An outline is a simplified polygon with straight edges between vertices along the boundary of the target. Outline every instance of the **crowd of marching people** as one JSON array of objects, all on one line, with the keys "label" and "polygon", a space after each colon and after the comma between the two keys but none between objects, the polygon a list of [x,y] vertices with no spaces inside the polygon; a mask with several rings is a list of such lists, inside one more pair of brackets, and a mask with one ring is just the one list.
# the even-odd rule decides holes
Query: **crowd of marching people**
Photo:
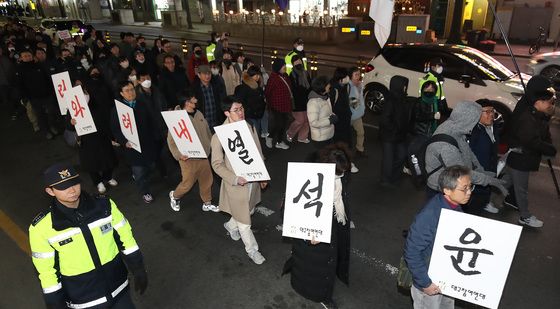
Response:
[{"label": "crowd of marching people", "polygon": [[[261,143],[272,151],[283,152],[295,143],[312,144],[317,153],[311,160],[336,164],[334,233],[330,244],[295,240],[291,257],[284,270],[292,274],[292,285],[298,293],[329,308],[337,307],[332,298],[335,276],[348,284],[348,264],[351,220],[347,192],[349,174],[359,172],[355,159],[367,157],[363,118],[365,111],[361,70],[357,68],[336,68],[332,76],[310,77],[303,39],[293,40],[293,48],[286,57],[274,60],[271,72],[266,72],[241,51],[234,51],[229,45],[229,34],[212,33],[207,47],[193,43],[188,56],[176,53],[172,42],[158,38],[149,44],[144,37],[122,32],[120,42],[106,42],[103,33],[89,26],[85,34],[63,40],[51,37],[14,22],[8,22],[1,31],[0,66],[1,100],[10,104],[13,121],[27,116],[34,130],[49,140],[61,135],[69,145],[77,146],[81,172],[88,173],[97,192],[104,195],[108,186],[118,186],[114,171],[118,158],[114,147],[120,147],[140,196],[146,204],[154,200],[150,178],[155,169],[165,178],[168,172],[163,161],[168,151],[177,162],[181,172],[181,182],[168,194],[170,207],[175,211],[181,210],[181,199],[198,182],[202,211],[227,212],[232,218],[223,225],[234,242],[241,239],[250,259],[258,265],[265,261],[251,228],[251,215],[260,200],[260,191],[269,185],[266,181],[253,183],[235,175],[214,130],[215,126],[246,120],[262,157]],[[504,128],[494,121],[494,103],[484,98],[476,102],[459,102],[451,112],[443,95],[442,60],[436,57],[430,61],[427,75],[421,82],[419,95],[408,93],[409,80],[402,76],[393,76],[380,120],[379,137],[383,145],[380,185],[387,188],[396,188],[403,175],[410,174],[425,189],[429,208],[440,207],[455,209],[462,204],[464,211],[475,214],[498,212],[509,192],[513,192],[514,200],[509,203],[519,208],[519,224],[539,228],[544,223],[529,211],[528,192],[529,172],[537,170],[542,156],[553,157],[557,153],[551,141],[547,122],[554,107],[555,94],[549,80],[540,76],[533,77],[527,86],[527,92],[515,109],[510,121],[514,126]],[[75,121],[68,115],[60,116],[51,75],[67,71],[74,86],[81,85],[98,132],[78,137],[74,129]],[[412,293],[415,305],[438,293],[438,288],[429,280],[424,263],[435,235],[427,235],[416,222],[408,236],[405,257],[413,274]],[[161,111],[186,110],[208,158],[190,158],[181,153],[168,131]],[[142,152],[136,151],[121,131],[114,100],[121,102],[134,111]],[[498,148],[502,138],[507,138],[510,147],[506,158],[500,158]],[[212,197],[211,189],[216,177],[221,178],[219,202]],[[424,213],[419,220],[433,220]],[[436,301],[449,304],[449,300],[440,298]]]}]

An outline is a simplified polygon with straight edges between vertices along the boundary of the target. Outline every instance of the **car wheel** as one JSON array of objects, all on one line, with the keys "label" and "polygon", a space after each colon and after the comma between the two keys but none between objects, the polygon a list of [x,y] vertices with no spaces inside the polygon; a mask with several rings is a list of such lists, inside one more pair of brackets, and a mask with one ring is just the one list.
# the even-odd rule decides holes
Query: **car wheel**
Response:
[{"label": "car wheel", "polygon": [[366,88],[364,95],[364,99],[366,107],[372,112],[376,114],[381,114],[388,92],[386,88],[380,85],[375,85]]},{"label": "car wheel", "polygon": [[556,85],[560,84],[560,67],[558,66],[548,66],[541,71],[541,75],[542,75],[550,79]]}]

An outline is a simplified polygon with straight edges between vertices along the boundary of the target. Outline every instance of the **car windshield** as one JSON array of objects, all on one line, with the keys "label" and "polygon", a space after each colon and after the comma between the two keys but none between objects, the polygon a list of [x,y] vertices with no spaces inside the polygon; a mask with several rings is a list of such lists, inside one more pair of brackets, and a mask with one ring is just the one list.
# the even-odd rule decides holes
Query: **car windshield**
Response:
[{"label": "car windshield", "polygon": [[456,45],[453,49],[453,54],[461,59],[470,63],[476,67],[487,76],[492,80],[503,81],[509,79],[515,75],[515,74],[495,59],[484,53],[472,48]]},{"label": "car windshield", "polygon": [[77,20],[70,20],[66,21],[55,21],[56,29],[59,30],[68,30],[72,29],[72,26],[74,23],[78,25],[79,28],[85,28],[85,26],[81,21]]}]

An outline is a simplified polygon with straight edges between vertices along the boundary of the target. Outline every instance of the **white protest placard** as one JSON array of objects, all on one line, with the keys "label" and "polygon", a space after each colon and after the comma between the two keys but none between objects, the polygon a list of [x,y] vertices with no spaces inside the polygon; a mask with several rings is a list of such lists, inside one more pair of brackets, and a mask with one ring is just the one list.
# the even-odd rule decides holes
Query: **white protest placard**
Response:
[{"label": "white protest placard", "polygon": [[62,31],[57,31],[57,33],[58,37],[62,40],[69,39],[73,38],[72,37],[69,31],[70,30],[60,30]]},{"label": "white protest placard", "polygon": [[133,109],[132,108],[117,100],[115,100],[115,104],[121,130],[126,139],[131,143],[133,149],[141,153],[141,149],[140,145],[139,136],[137,130],[136,122]]},{"label": "white protest placard", "polygon": [[263,160],[259,152],[247,123],[245,120],[214,127],[215,131],[227,157],[236,175],[244,178],[249,182],[271,180]]},{"label": "white protest placard", "polygon": [[428,274],[432,281],[439,286],[441,293],[456,298],[488,308],[498,308],[503,290],[522,229],[520,226],[480,217],[442,208],[430,263]]},{"label": "white protest placard", "polygon": [[65,115],[68,108],[65,96],[68,91],[72,89],[72,85],[69,74],[67,71],[51,75],[52,80],[60,110],[61,115]]},{"label": "white protest placard", "polygon": [[206,154],[189,116],[186,110],[178,110],[174,111],[167,111],[161,112],[171,135],[176,144],[179,151],[190,158],[207,158],[207,154]]},{"label": "white protest placard", "polygon": [[79,85],[74,87],[67,92],[65,97],[69,108],[71,118],[76,121],[75,127],[77,135],[80,136],[92,133],[97,132],[95,124],[92,115],[85,97],[81,86]]},{"label": "white protest placard", "polygon": [[330,243],[331,239],[331,232],[333,216],[333,204],[335,181],[335,164],[331,163],[301,163],[289,162],[288,165],[285,201],[284,217],[282,235],[286,237],[298,238],[308,240],[315,240],[326,243]]}]

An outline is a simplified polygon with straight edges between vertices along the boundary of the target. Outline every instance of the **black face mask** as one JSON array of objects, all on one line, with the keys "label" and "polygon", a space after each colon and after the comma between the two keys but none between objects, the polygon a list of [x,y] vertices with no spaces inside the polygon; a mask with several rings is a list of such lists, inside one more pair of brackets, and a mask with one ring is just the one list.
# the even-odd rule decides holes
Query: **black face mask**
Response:
[{"label": "black face mask", "polygon": [[141,44],[140,42],[140,46],[143,48],[146,48],[146,44],[147,43],[143,42]]},{"label": "black face mask", "polygon": [[223,59],[223,63],[227,66],[229,66],[227,67],[231,66],[232,62],[232,60],[229,60],[225,59],[224,61]]},{"label": "black face mask", "polygon": [[298,64],[293,67],[298,70],[302,70],[303,68],[303,64]]},{"label": "black face mask", "polygon": [[427,98],[433,98],[435,96],[435,92],[430,91],[427,91],[423,92],[423,95]]},{"label": "black face mask", "polygon": [[100,73],[94,73],[89,76],[93,79],[99,79],[101,75]]},{"label": "black face mask", "polygon": [[199,57],[200,55],[201,57],[202,51],[201,50],[197,50],[196,52],[195,50],[195,55]]}]

